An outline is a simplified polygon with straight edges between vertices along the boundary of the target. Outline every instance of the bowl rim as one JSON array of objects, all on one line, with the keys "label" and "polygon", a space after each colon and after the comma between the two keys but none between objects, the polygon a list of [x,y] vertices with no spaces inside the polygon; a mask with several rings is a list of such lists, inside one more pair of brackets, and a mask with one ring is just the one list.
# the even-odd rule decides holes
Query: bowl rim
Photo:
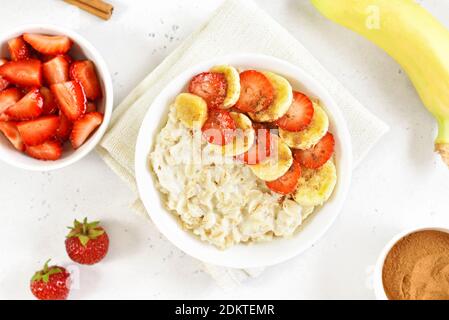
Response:
[{"label": "bowl rim", "polygon": [[[232,268],[253,268],[270,266],[286,261],[305,251],[318,241],[328,230],[335,221],[341,210],[345,199],[348,193],[352,175],[352,145],[346,122],[339,108],[330,95],[318,82],[302,69],[284,60],[263,54],[244,53],[226,55],[203,61],[188,68],[179,74],[160,91],[149,107],[140,127],[135,149],[135,176],[140,197],[149,216],[156,225],[160,232],[176,246],[187,254],[207,263]],[[158,131],[148,141],[145,131],[151,122],[150,118],[154,117],[154,113],[150,112],[151,106],[156,105],[168,95],[175,83],[184,78],[189,78],[199,71],[209,69],[212,65],[223,64],[238,65],[237,60],[254,61],[260,64],[263,60],[267,65],[266,70],[282,73],[276,70],[283,69],[302,76],[295,77],[293,81],[300,82],[307,87],[313,87],[315,92],[319,92],[320,99],[325,100],[326,104],[334,123],[338,126],[338,134],[342,148],[346,151],[340,155],[339,171],[343,172],[344,176],[339,177],[338,185],[333,195],[333,205],[335,210],[326,214],[331,216],[315,235],[298,248],[287,253],[275,253],[276,257],[251,259],[247,256],[243,261],[232,259],[225,259],[226,254],[231,248],[223,251],[213,247],[215,251],[205,248],[213,246],[198,239],[192,249],[188,244],[183,242],[181,233],[188,233],[176,223],[176,229],[165,226],[163,220],[170,219],[161,215],[174,215],[161,204],[161,214],[156,210],[151,210],[152,204],[145,192],[147,187],[156,191],[160,203],[162,200],[161,193],[156,187],[156,182],[145,182],[146,178],[153,175],[148,166],[148,153],[155,141]],[[157,123],[162,122],[164,113],[168,111],[164,109],[158,117]],[[240,244],[232,248],[239,246],[250,248],[251,246]],[[252,63],[243,63],[249,67]],[[270,243],[282,241],[278,239]],[[297,238],[298,233],[291,237]],[[261,247],[263,244],[254,244]],[[262,68],[251,66],[258,69]],[[161,128],[160,124],[156,126]]]},{"label": "bowl rim", "polygon": [[385,260],[388,254],[395,244],[405,237],[411,234],[423,231],[439,231],[444,232],[449,234],[449,226],[444,226],[426,225],[428,226],[415,227],[406,229],[398,233],[389,240],[385,245],[381,251],[376,261],[373,277],[373,284],[375,296],[377,300],[389,300],[384,289],[382,276],[383,274],[383,268]]},{"label": "bowl rim", "polygon": [[[101,78],[104,88],[105,97],[104,98],[104,107],[103,122],[93,135],[88,139],[82,147],[74,151],[72,155],[68,158],[51,161],[46,161],[36,160],[35,162],[27,164],[14,161],[14,159],[6,158],[0,153],[0,160],[15,167],[31,171],[38,171],[43,172],[57,170],[66,167],[75,163],[83,158],[95,148],[102,138],[108,127],[112,116],[113,106],[113,86],[110,72],[105,60],[98,50],[84,36],[73,30],[59,25],[44,23],[33,23],[31,24],[22,24],[0,33],[0,45],[4,45],[7,40],[13,37],[31,30],[42,30],[41,33],[52,34],[60,34],[67,35],[75,43],[92,56],[98,73]],[[39,32],[37,31],[29,31],[32,32]]]}]

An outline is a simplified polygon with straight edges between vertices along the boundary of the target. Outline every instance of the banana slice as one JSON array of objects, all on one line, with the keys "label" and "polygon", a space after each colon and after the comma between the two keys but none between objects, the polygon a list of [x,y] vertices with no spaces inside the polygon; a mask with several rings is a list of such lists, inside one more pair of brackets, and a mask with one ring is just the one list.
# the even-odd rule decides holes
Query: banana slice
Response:
[{"label": "banana slice", "polygon": [[238,71],[234,67],[227,65],[220,65],[214,66],[211,70],[212,72],[223,73],[227,81],[227,91],[225,99],[223,103],[223,109],[227,109],[233,106],[238,101],[240,94],[240,79]]},{"label": "banana slice", "polygon": [[236,130],[237,135],[232,142],[222,146],[214,144],[209,144],[210,148],[216,152],[221,152],[225,156],[235,156],[247,152],[251,148],[254,143],[255,139],[255,132],[252,126],[251,120],[245,115],[241,113],[237,112],[230,112],[230,116],[232,117],[236,124],[237,132]]},{"label": "banana slice", "polygon": [[285,130],[279,128],[279,134],[282,139],[292,148],[305,150],[310,148],[320,141],[323,136],[327,133],[329,126],[329,121],[327,115],[323,109],[318,105],[314,103],[314,115],[310,124],[307,128],[301,131],[297,132],[293,132]]},{"label": "banana slice", "polygon": [[309,207],[321,205],[328,200],[332,193],[336,184],[337,180],[336,168],[332,160],[330,160],[320,168],[316,170],[303,168],[302,175],[299,180],[298,186],[293,196],[294,200],[303,207]]},{"label": "banana slice", "polygon": [[207,118],[208,113],[207,104],[205,100],[198,96],[188,93],[182,93],[177,96],[175,100],[176,116],[186,127],[191,128],[197,127],[201,128],[205,122]]},{"label": "banana slice", "polygon": [[274,90],[274,101],[269,107],[258,112],[252,113],[248,113],[250,117],[254,120],[258,122],[272,122],[282,117],[288,110],[291,104],[293,99],[293,95],[292,88],[289,82],[284,78],[271,72],[262,72],[269,80],[273,86]]},{"label": "banana slice", "polygon": [[272,181],[277,179],[284,175],[288,171],[291,166],[293,162],[292,152],[288,146],[280,139],[276,136],[272,135],[273,141],[272,140],[273,145],[278,146],[274,150],[273,154],[269,158],[258,164],[253,165],[249,165],[250,168],[255,175],[261,179],[267,181]]}]

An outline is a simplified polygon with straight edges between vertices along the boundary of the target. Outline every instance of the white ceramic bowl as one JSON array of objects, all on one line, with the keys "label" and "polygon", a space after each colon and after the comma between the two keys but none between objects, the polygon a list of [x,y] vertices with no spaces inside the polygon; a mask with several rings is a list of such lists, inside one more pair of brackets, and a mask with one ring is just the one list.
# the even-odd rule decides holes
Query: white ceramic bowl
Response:
[{"label": "white ceramic bowl", "polygon": [[395,236],[386,244],[377,260],[374,273],[373,284],[376,299],[381,300],[388,300],[387,296],[384,289],[382,277],[384,263],[387,256],[390,251],[395,244],[403,238],[410,234],[415,233],[421,231],[432,230],[444,232],[449,233],[449,229],[440,227],[430,227],[425,227],[409,229],[400,233]]},{"label": "white ceramic bowl", "polygon": [[34,25],[24,25],[3,33],[0,36],[0,57],[4,57],[8,56],[7,41],[26,32],[31,33],[37,33],[53,35],[65,35],[72,39],[74,44],[70,52],[74,59],[88,59],[93,61],[96,67],[100,83],[102,89],[103,97],[98,103],[97,109],[104,114],[104,119],[102,124],[96,131],[79,149],[74,150],[66,145],[61,159],[54,161],[43,161],[32,158],[14,149],[6,138],[0,133],[0,160],[19,168],[36,171],[48,171],[58,169],[72,164],[86,156],[98,143],[107,129],[111,117],[113,106],[113,88],[111,78],[106,63],[98,51],[84,37],[73,31],[59,26],[51,25],[36,24]]},{"label": "white ceramic bowl", "polygon": [[[350,185],[352,166],[352,153],[350,137],[345,122],[337,106],[326,91],[318,83],[302,70],[287,62],[268,56],[252,54],[238,54],[213,59],[197,65],[187,70],[171,81],[160,93],[149,108],[141,126],[136,146],[135,163],[135,172],[140,196],[152,220],[163,234],[174,244],[186,253],[198,259],[211,264],[229,267],[242,268],[259,267],[273,265],[287,260],[301,253],[311,246],[325,233],[335,220],[342,206]],[[287,78],[295,89],[302,91],[309,95],[320,99],[328,112],[330,120],[330,129],[336,137],[336,161],[338,173],[338,183],[332,196],[323,208],[307,222],[305,226],[290,239],[277,239],[270,242],[250,245],[237,245],[226,250],[219,250],[181,229],[173,214],[166,210],[161,201],[161,195],[156,188],[156,178],[150,169],[148,156],[154,145],[157,134],[165,124],[167,119],[168,108],[178,94],[184,90],[189,81],[194,75],[207,70],[218,64],[227,64],[244,69],[250,68],[273,71]]]}]

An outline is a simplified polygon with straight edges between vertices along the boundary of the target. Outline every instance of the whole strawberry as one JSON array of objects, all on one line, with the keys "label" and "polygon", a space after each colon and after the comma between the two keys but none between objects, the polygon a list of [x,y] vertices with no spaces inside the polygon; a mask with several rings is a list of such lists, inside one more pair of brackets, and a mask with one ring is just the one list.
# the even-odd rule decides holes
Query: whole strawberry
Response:
[{"label": "whole strawberry", "polygon": [[91,265],[101,261],[107,253],[109,245],[109,239],[105,230],[99,225],[99,221],[91,222],[89,223],[86,217],[82,223],[76,220],[75,219],[73,227],[69,227],[70,231],[65,242],[66,250],[70,258],[77,263]]},{"label": "whole strawberry", "polygon": [[32,292],[35,297],[41,300],[65,300],[68,296],[70,289],[70,275],[65,268],[58,266],[48,266],[49,259],[45,264],[42,270],[36,272],[32,278],[30,282],[30,287]]}]

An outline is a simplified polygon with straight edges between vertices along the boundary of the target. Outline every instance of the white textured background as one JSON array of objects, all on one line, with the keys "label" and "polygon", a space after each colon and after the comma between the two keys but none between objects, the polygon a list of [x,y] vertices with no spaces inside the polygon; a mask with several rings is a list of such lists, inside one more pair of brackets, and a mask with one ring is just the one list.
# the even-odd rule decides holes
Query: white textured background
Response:
[{"label": "white textured background", "polygon": [[[374,45],[321,17],[306,0],[255,0],[258,4],[306,46],[364,105],[390,125],[391,130],[373,150],[355,173],[349,197],[339,219],[323,239],[303,255],[283,264],[270,268],[260,277],[250,281],[237,290],[225,292],[200,270],[198,262],[185,255],[165,240],[154,227],[128,208],[133,196],[126,186],[106,167],[95,153],[69,168],[50,173],[30,173],[0,163],[0,299],[33,298],[27,286],[32,273],[49,257],[64,265],[70,262],[64,250],[65,227],[75,218],[89,217],[102,220],[111,236],[110,254],[100,265],[80,268],[80,288],[72,291],[71,299],[140,298],[217,298],[279,298],[370,299],[375,297],[369,285],[369,277],[374,263],[385,242],[402,229],[424,224],[449,225],[449,172],[432,152],[435,127],[433,120],[425,111],[405,74],[396,63]],[[75,29],[93,43],[105,57],[113,76],[116,103],[124,98],[128,92],[189,34],[206,21],[223,0],[172,0],[158,1],[136,0],[110,0],[115,6],[113,19],[104,22],[60,1],[42,0],[0,1],[0,31],[20,24],[37,22],[54,23]],[[421,0],[423,4],[449,27],[449,2],[438,0]]]}]

